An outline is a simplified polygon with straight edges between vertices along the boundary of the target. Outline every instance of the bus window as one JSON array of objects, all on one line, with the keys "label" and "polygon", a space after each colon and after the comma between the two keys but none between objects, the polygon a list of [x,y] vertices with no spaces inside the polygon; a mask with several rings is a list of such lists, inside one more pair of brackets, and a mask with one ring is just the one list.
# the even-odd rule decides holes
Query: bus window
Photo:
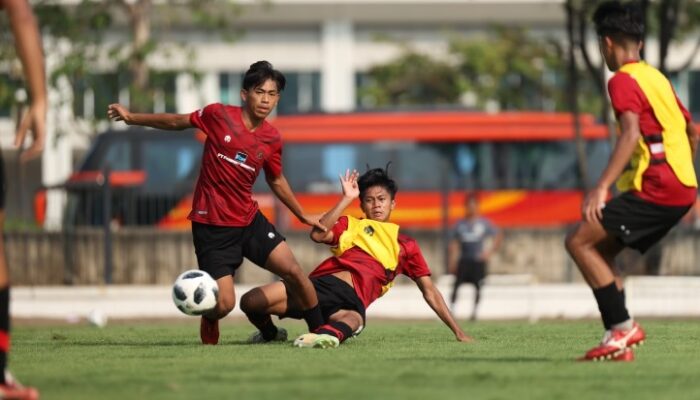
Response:
[{"label": "bus window", "polygon": [[143,169],[146,173],[146,183],[144,187],[150,190],[160,191],[174,188],[189,184],[193,190],[197,174],[202,151],[200,143],[189,138],[173,138],[168,140],[144,140],[142,150]]},{"label": "bus window", "polygon": [[112,171],[127,171],[133,169],[132,160],[132,151],[130,143],[126,140],[115,140],[113,144],[109,146],[100,164],[101,169],[108,164]]}]

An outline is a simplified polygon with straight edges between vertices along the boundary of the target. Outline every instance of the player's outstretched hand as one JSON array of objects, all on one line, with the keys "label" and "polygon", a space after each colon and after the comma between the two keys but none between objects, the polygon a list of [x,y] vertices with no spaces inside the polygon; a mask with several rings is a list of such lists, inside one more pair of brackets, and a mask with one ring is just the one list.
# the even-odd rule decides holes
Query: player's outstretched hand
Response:
[{"label": "player's outstretched hand", "polygon": [[324,232],[327,232],[328,229],[320,222],[320,220],[323,216],[324,215],[315,214],[311,215],[303,214],[299,219],[301,222],[312,227],[319,229]]},{"label": "player's outstretched hand", "polygon": [[123,121],[127,124],[130,124],[130,111],[120,104],[114,103],[116,104],[109,104],[107,112],[109,118],[115,121]]},{"label": "player's outstretched hand", "polygon": [[17,148],[21,149],[28,131],[32,132],[33,141],[30,147],[22,152],[19,159],[23,162],[36,158],[42,153],[45,144],[46,130],[46,118],[47,108],[45,103],[34,103],[31,104],[26,113],[22,116],[16,132],[14,144]]},{"label": "player's outstretched hand", "polygon": [[468,343],[474,342],[474,339],[471,337],[461,332],[460,334],[456,335],[456,337],[457,341],[461,342]]},{"label": "player's outstretched hand", "polygon": [[347,169],[344,176],[341,173],[339,176],[340,181],[342,190],[344,196],[354,199],[359,197],[359,187],[357,182],[359,175],[358,171],[356,170],[351,171]]}]

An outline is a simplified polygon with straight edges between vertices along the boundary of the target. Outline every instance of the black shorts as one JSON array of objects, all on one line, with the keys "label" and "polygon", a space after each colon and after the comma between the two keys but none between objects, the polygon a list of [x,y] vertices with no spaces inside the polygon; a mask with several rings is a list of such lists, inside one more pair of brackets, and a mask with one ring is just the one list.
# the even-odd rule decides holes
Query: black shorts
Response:
[{"label": "black shorts", "polygon": [[666,206],[654,204],[646,201],[631,193],[626,192],[610,200],[602,211],[603,217],[601,222],[605,230],[616,237],[623,245],[637,250],[643,253],[665,236],[672,227],[676,225],[692,206]]},{"label": "black shorts", "polygon": [[243,261],[243,257],[260,266],[264,267],[270,253],[285,239],[265,217],[259,210],[248,226],[242,227],[226,227],[192,222],[192,235],[199,268],[207,272],[215,279],[234,274]]},{"label": "black shorts", "polygon": [[456,279],[458,284],[464,283],[481,284],[486,276],[486,263],[482,261],[466,259],[461,259],[458,264]]},{"label": "black shorts", "polygon": [[[311,278],[310,279],[316,291],[322,314],[325,321],[329,320],[330,316],[341,310],[349,310],[358,312],[362,316],[363,322],[363,326],[365,325],[366,313],[365,307],[353,288],[343,280],[333,275],[325,275]],[[296,319],[303,319],[302,311],[293,311],[283,316]]]}]

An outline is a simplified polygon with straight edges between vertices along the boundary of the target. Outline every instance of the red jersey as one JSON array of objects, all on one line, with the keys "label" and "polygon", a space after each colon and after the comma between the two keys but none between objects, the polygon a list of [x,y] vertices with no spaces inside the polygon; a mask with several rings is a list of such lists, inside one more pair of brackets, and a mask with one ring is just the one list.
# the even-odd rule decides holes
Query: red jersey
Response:
[{"label": "red jersey", "polygon": [[258,210],[258,203],[252,199],[252,190],[254,182],[263,168],[267,177],[277,177],[282,173],[281,158],[282,145],[279,132],[266,121],[252,133],[243,124],[241,108],[215,103],[190,114],[190,122],[206,134],[201,167],[193,198],[193,207],[188,217],[192,221],[211,225],[240,227],[249,225]]},{"label": "red jersey", "polygon": [[[398,233],[398,239],[399,250],[397,266],[392,270],[387,268],[378,260],[357,246],[352,247],[344,252],[339,256],[333,256],[325,260],[311,273],[310,277],[324,276],[347,270],[351,273],[355,292],[366,308],[386,291],[392,284],[397,275],[403,274],[414,280],[424,276],[430,276],[431,272],[416,241],[408,235]],[[341,236],[348,228],[348,217],[342,215],[331,229],[335,237],[331,246],[337,246]]]},{"label": "red jersey", "polygon": [[[655,116],[654,111],[647,97],[635,79],[627,73],[619,71],[608,81],[608,90],[610,95],[612,106],[617,116],[628,111],[638,115],[641,135],[659,135],[664,129]],[[631,192],[639,197],[652,203],[669,206],[685,206],[693,203],[696,197],[697,189],[693,187],[689,187],[682,184],[668,163],[649,164],[642,176],[642,190]],[[676,96],[675,100],[687,123],[691,122],[691,115]]]}]

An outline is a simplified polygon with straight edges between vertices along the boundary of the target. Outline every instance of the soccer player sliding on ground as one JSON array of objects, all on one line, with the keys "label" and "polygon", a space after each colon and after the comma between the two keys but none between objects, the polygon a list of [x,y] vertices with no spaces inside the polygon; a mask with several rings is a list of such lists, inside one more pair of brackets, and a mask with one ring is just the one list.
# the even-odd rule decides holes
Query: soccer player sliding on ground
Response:
[{"label": "soccer player sliding on ground", "polygon": [[[335,347],[352,336],[359,334],[365,325],[365,311],[368,306],[389,290],[398,274],[407,275],[417,284],[426,302],[452,331],[458,341],[467,342],[472,340],[459,327],[450,313],[443,297],[430,278],[431,273],[416,241],[412,238],[399,232],[399,226],[388,221],[394,208],[397,189],[395,182],[389,178],[387,170],[377,168],[368,171],[358,178],[359,173],[347,171],[340,179],[343,194],[338,203],[321,218],[321,223],[330,228],[326,232],[315,226],[310,233],[313,241],[330,245],[333,256],[322,262],[309,276],[318,294],[319,302],[326,324],[312,332],[300,336],[294,342],[295,346],[320,348]],[[250,337],[250,342],[256,343],[286,340],[286,331],[274,325],[270,316],[301,318],[301,308],[296,296],[291,295],[285,282],[277,282],[253,289],[241,297],[241,309],[259,330]],[[357,219],[351,216],[341,216],[344,210],[359,196],[366,219]]]},{"label": "soccer player sliding on ground", "polygon": [[[589,350],[580,360],[605,360],[631,361],[634,357],[631,348],[644,341],[646,334],[639,324],[631,318],[626,307],[623,281],[614,264],[615,258],[625,246],[644,252],[661,239],[686,213],[695,201],[697,182],[693,164],[698,138],[689,114],[677,97],[669,81],[657,70],[640,59],[644,26],[637,5],[614,1],[600,4],[593,17],[599,40],[599,47],[609,69],[616,73],[607,84],[610,98],[620,126],[620,134],[608,163],[595,188],[588,193],[582,205],[583,219],[566,238],[566,247],[592,289],[600,311],[605,331],[600,344]],[[608,201],[608,189],[616,178],[620,194]]]}]

